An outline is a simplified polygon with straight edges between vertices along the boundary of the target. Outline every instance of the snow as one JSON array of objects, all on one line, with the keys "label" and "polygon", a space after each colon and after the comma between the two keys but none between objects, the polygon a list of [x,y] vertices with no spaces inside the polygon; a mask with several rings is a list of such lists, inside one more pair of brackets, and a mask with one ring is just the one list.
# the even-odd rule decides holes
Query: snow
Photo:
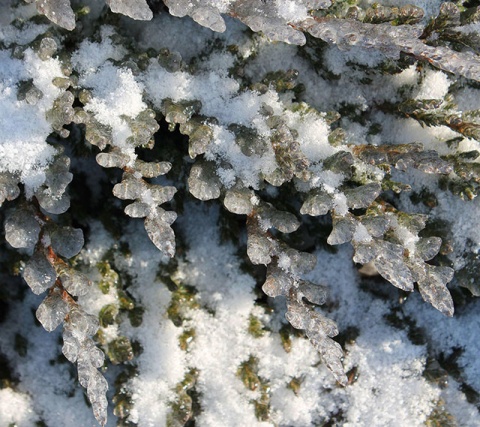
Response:
[{"label": "snow", "polygon": [[4,388],[0,390],[0,423],[5,426],[14,424],[29,427],[34,427],[38,419],[31,407],[31,398],[26,394],[20,393],[10,388]]},{"label": "snow", "polygon": [[[11,58],[10,53],[4,50],[0,51],[0,129],[2,129],[2,137],[0,141],[0,172],[9,172],[18,174],[21,180],[27,187],[27,192],[31,192],[40,186],[45,180],[44,170],[51,161],[56,151],[52,146],[46,143],[46,137],[52,132],[52,128],[45,117],[45,113],[52,108],[55,98],[61,94],[61,90],[54,86],[50,81],[55,77],[63,76],[60,69],[60,62],[55,59],[42,60],[30,49],[26,49],[24,61]],[[33,105],[26,102],[17,100],[18,84],[31,78],[34,84],[44,95]]]},{"label": "snow", "polygon": [[95,73],[96,70],[108,60],[121,60],[127,52],[125,48],[120,45],[116,45],[112,42],[111,37],[114,33],[113,27],[107,26],[103,26],[100,31],[102,40],[101,43],[92,42],[88,40],[81,41],[79,48],[72,54],[72,65],[82,73],[90,74]]},{"label": "snow", "polygon": [[422,82],[416,95],[416,99],[443,99],[448,92],[450,83],[445,72],[439,71],[428,70]]}]

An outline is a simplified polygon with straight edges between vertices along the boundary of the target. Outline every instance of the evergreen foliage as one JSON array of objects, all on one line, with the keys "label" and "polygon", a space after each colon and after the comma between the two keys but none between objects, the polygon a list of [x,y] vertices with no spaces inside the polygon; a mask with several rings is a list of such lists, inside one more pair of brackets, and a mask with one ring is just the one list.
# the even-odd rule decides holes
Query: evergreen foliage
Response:
[{"label": "evergreen foliage", "polygon": [[[436,227],[434,220],[454,221],[450,211],[434,212],[440,196],[468,208],[479,192],[480,110],[458,107],[455,102],[471,89],[478,96],[480,8],[461,1],[440,4],[437,15],[427,20],[421,6],[395,6],[356,1],[284,0],[177,1],[107,0],[102,10],[66,0],[35,0],[38,16],[16,1],[11,3],[12,18],[0,33],[0,95],[4,141],[0,142],[0,201],[8,253],[17,248],[21,275],[35,295],[47,294],[36,310],[36,317],[47,332],[63,326],[63,354],[75,367],[99,425],[107,424],[107,381],[102,374],[106,362],[131,366],[138,349],[129,337],[110,332],[128,318],[132,328],[141,324],[144,311],[127,289],[128,276],[111,267],[130,250],[115,244],[95,268],[87,263],[84,233],[94,215],[81,191],[97,191],[98,219],[119,239],[128,231],[128,221],[117,214],[120,208],[130,218],[142,219],[146,235],[164,256],[161,276],[177,299],[169,310],[173,323],[185,328],[180,344],[185,351],[195,336],[190,317],[197,308],[194,289],[187,288],[173,272],[189,250],[182,234],[176,233],[175,220],[189,214],[193,198],[223,205],[225,218],[241,229],[232,240],[245,249],[253,276],[257,265],[267,266],[260,286],[266,295],[284,302],[285,318],[293,328],[304,332],[340,385],[352,383],[343,366],[344,350],[334,338],[340,333],[336,323],[328,317],[330,299],[327,285],[310,280],[319,247],[352,244],[353,260],[407,294],[418,290],[424,300],[446,316],[454,316],[454,299],[447,286],[452,282],[480,295],[474,284],[478,242],[468,243],[452,237],[452,228]],[[185,58],[171,46],[152,47],[142,34],[142,26],[108,11],[139,20],[153,20],[150,32],[161,15],[188,16],[200,25],[221,33],[232,27],[223,37],[201,32],[201,49]],[[168,425],[185,425],[196,411],[190,393],[197,376],[189,374],[176,388],[182,402],[172,402]],[[422,141],[420,131],[409,141],[382,133],[382,126],[412,119],[420,129],[442,129],[435,141]],[[129,387],[117,385],[114,401],[119,424],[136,422],[131,413]],[[268,388],[259,373],[253,373],[261,395],[254,402],[258,420],[269,420]],[[282,56],[287,42],[293,56],[284,60],[298,63],[299,70],[278,69],[277,47]],[[90,309],[88,300],[99,290],[111,300],[98,311]],[[329,84],[332,98],[342,91],[343,99],[320,100],[319,79]],[[108,188],[119,201],[100,194]],[[243,361],[240,370],[242,379],[249,362]],[[5,255],[0,262],[6,267],[12,260]],[[85,162],[94,158],[101,169]],[[188,23],[192,37],[196,24]],[[342,63],[337,54],[351,58]],[[416,209],[414,195],[422,202]],[[360,126],[367,131],[353,134]]]}]

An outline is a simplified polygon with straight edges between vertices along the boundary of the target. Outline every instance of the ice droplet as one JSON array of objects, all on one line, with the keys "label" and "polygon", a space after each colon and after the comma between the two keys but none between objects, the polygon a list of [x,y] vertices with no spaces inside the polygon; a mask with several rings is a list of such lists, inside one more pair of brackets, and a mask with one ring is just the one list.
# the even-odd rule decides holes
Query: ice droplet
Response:
[{"label": "ice droplet", "polygon": [[439,237],[430,237],[428,238],[422,238],[416,243],[415,252],[417,255],[425,261],[431,260],[439,251],[443,240]]},{"label": "ice droplet", "polygon": [[91,281],[83,274],[73,269],[70,269],[67,274],[62,274],[60,277],[62,281],[63,286],[68,293],[74,296],[82,296],[87,294],[91,285]]},{"label": "ice droplet", "polygon": [[49,213],[54,214],[61,214],[65,212],[69,209],[70,205],[70,199],[67,193],[58,194],[53,194],[49,188],[41,187],[34,193],[42,209]]},{"label": "ice droplet", "polygon": [[168,186],[152,185],[150,188],[150,194],[153,201],[157,204],[162,204],[167,202],[171,200],[177,191],[176,187]]},{"label": "ice droplet", "polygon": [[84,244],[83,230],[66,226],[62,227],[55,226],[55,228],[50,232],[51,244],[55,252],[62,256],[66,258],[71,258],[78,254],[82,248]]},{"label": "ice droplet", "polygon": [[136,20],[150,20],[153,18],[153,14],[145,0],[106,0],[106,2],[110,8],[112,12],[122,14]]},{"label": "ice droplet", "polygon": [[267,268],[267,277],[265,282],[262,287],[262,289],[268,296],[272,297],[276,297],[280,295],[288,295],[289,289],[293,286],[294,282],[293,278],[291,276],[278,266],[276,262],[271,262]]},{"label": "ice droplet", "polygon": [[77,359],[80,345],[77,339],[73,335],[71,331],[67,329],[64,329],[63,334],[63,341],[62,352],[67,359],[74,364]]},{"label": "ice droplet", "polygon": [[38,12],[45,15],[46,17],[59,26],[71,31],[75,28],[75,15],[70,5],[70,0],[37,0],[36,5]]},{"label": "ice droplet", "polygon": [[298,280],[298,290],[306,299],[312,303],[319,305],[323,305],[326,301],[327,297],[327,288],[323,286],[316,284],[306,280]]},{"label": "ice droplet", "polygon": [[141,218],[145,217],[149,214],[151,209],[151,205],[146,203],[140,202],[134,202],[125,207],[124,212],[129,216],[135,218]]},{"label": "ice droplet", "polygon": [[83,341],[86,337],[93,336],[97,332],[99,325],[98,318],[94,316],[87,313],[79,308],[75,308],[70,311],[68,319],[68,324],[69,328],[72,333],[79,341]]},{"label": "ice droplet", "polygon": [[56,329],[63,321],[69,310],[68,303],[62,299],[61,291],[55,290],[42,301],[36,312],[36,317],[45,329],[50,332]]},{"label": "ice droplet", "polygon": [[260,222],[261,226],[265,229],[273,227],[283,233],[290,233],[295,231],[299,228],[300,224],[296,216],[288,212],[277,210],[274,206],[269,203],[263,203],[258,209],[257,207],[257,212],[260,218]]},{"label": "ice droplet", "polygon": [[418,281],[418,285],[422,298],[446,316],[452,317],[454,312],[454,307],[453,300],[446,286],[446,284],[453,278],[454,270],[448,267],[426,265],[426,275],[424,279]]},{"label": "ice droplet", "polygon": [[0,207],[5,200],[13,200],[19,196],[20,192],[18,185],[18,180],[14,178],[13,174],[7,173],[2,173],[0,176]]},{"label": "ice droplet", "polygon": [[410,270],[404,262],[403,252],[403,248],[399,245],[388,242],[379,242],[381,246],[378,251],[378,255],[374,261],[374,265],[381,276],[398,288],[410,292],[414,290],[413,278]]},{"label": "ice droplet", "polygon": [[164,221],[159,217],[147,217],[145,220],[145,228],[150,239],[159,250],[171,257],[173,257],[175,253],[175,237],[174,232],[168,223]]},{"label": "ice droplet", "polygon": [[146,183],[142,180],[137,178],[130,174],[124,174],[122,181],[114,186],[113,190],[113,194],[117,197],[123,200],[132,199],[136,199],[140,197],[147,187]]},{"label": "ice droplet", "polygon": [[311,192],[307,197],[301,208],[300,213],[303,215],[307,214],[308,215],[315,216],[326,215],[333,206],[333,201],[331,196],[325,192],[317,189]]},{"label": "ice droplet", "polygon": [[224,205],[228,211],[238,214],[250,214],[253,208],[253,203],[252,205],[251,199],[255,193],[253,191],[246,188],[232,188],[226,192],[224,200]]},{"label": "ice droplet", "polygon": [[331,245],[336,245],[346,243],[351,241],[355,232],[356,228],[356,224],[355,220],[351,216],[339,217],[334,216],[333,221],[333,229],[326,242]]},{"label": "ice droplet", "polygon": [[215,167],[212,163],[204,161],[198,161],[191,167],[188,183],[189,190],[192,195],[198,199],[203,201],[215,199],[220,196],[221,183],[219,178],[215,173]]},{"label": "ice droplet", "polygon": [[268,265],[271,261],[271,256],[274,251],[274,245],[273,241],[260,233],[256,230],[248,231],[247,246],[247,254],[250,260],[253,264],[260,265],[258,264]]},{"label": "ice droplet", "polygon": [[353,189],[346,189],[344,193],[347,199],[347,204],[350,209],[358,209],[365,208],[369,207],[378,196],[381,191],[381,185],[377,183],[371,183],[369,184],[363,185]]},{"label": "ice droplet", "polygon": [[38,295],[42,293],[55,284],[57,275],[53,267],[47,259],[42,251],[37,251],[27,263],[23,273],[23,277],[34,293]]},{"label": "ice droplet", "polygon": [[18,208],[20,209],[14,209],[10,211],[5,222],[5,237],[8,243],[15,248],[33,248],[37,242],[40,231],[40,227],[33,213],[29,210]]},{"label": "ice droplet", "polygon": [[168,162],[145,162],[138,159],[135,162],[135,170],[141,173],[142,176],[146,178],[154,178],[165,174],[169,172],[172,166],[172,164]]},{"label": "ice droplet", "polygon": [[122,153],[121,151],[116,149],[112,149],[112,151],[107,153],[101,153],[97,154],[96,159],[97,163],[101,166],[105,168],[114,168],[112,167],[122,168],[127,165],[130,159],[127,155]]}]

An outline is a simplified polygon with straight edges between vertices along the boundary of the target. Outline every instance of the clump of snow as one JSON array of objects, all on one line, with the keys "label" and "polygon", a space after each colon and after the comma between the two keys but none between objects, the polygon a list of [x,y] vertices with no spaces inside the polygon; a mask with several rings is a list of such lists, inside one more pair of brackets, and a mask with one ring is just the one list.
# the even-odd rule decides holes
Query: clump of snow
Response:
[{"label": "clump of snow", "polygon": [[346,198],[345,194],[341,192],[338,192],[333,195],[333,207],[335,211],[335,214],[342,216],[346,215],[348,211],[347,199]]},{"label": "clump of snow", "polygon": [[447,318],[443,316],[435,310],[431,311],[420,309],[421,302],[417,297],[407,299],[406,312],[427,330],[428,330],[429,342],[435,349],[435,356],[439,357],[442,352],[446,358],[453,353],[454,349],[460,349],[460,355],[455,361],[461,369],[467,384],[474,388],[477,393],[480,392],[480,362],[476,356],[480,350],[479,340],[477,338],[477,332],[479,323],[478,318],[478,299],[468,306],[456,311],[455,317],[451,318]]},{"label": "clump of snow", "polygon": [[[133,23],[127,29],[138,39],[140,47],[145,50],[149,48],[153,48],[159,51],[167,46],[170,51],[178,52],[184,61],[188,63],[194,58],[210,43],[212,43],[216,40],[221,40],[228,44],[235,44],[244,39],[248,39],[244,33],[246,26],[235,19],[224,16],[228,29],[223,33],[212,32],[210,29],[200,26],[189,17],[179,18],[165,13],[154,16],[153,21]],[[178,31],[178,26],[182,26],[182,31]]]},{"label": "clump of snow", "polygon": [[470,87],[464,87],[455,93],[455,101],[460,111],[479,110],[480,108],[480,90]]},{"label": "clump of snow", "polygon": [[108,126],[112,129],[113,142],[115,146],[122,148],[123,154],[129,154],[132,163],[136,157],[134,147],[127,143],[127,139],[132,135],[132,131],[124,117],[134,118],[148,106],[143,102],[143,85],[135,79],[131,70],[119,68],[108,62],[92,73],[84,75],[81,79],[81,84],[92,89],[93,96],[85,105],[85,110],[94,113],[96,119],[101,123]]},{"label": "clump of snow", "polygon": [[422,143],[425,150],[434,150],[440,155],[444,155],[453,154],[453,150],[444,142],[459,136],[456,132],[446,126],[423,126],[417,121],[411,118],[397,118],[383,113],[377,112],[374,117],[378,123],[382,123],[382,129],[380,135],[384,143],[397,144],[406,144],[414,142],[418,142]]},{"label": "clump of snow", "polygon": [[[0,146],[0,172],[10,172],[19,176],[21,181],[26,185],[27,195],[44,183],[45,177],[45,169],[51,161],[57,150],[46,142],[47,136],[52,132],[52,128],[45,116],[48,110],[52,109],[54,100],[63,92],[51,83],[55,77],[63,77],[59,61],[51,58],[43,61],[30,49],[26,49],[23,61],[11,57],[9,51],[0,51],[0,127],[1,131]],[[25,100],[21,101],[17,99],[19,83],[31,79],[35,87],[40,90],[42,94],[41,98],[30,104]]]},{"label": "clump of snow", "polygon": [[350,406],[347,411],[348,422],[343,425],[350,427],[387,425],[393,427],[414,426],[420,426],[424,424],[440,394],[440,389],[430,384],[423,378],[422,374],[425,367],[425,348],[408,342],[405,332],[390,330],[384,326],[377,327],[373,326],[364,331],[356,341],[355,346],[350,349],[348,359],[349,366],[358,366],[358,379],[348,390]]},{"label": "clump of snow", "polygon": [[419,90],[415,97],[417,99],[443,99],[448,92],[450,84],[448,77],[445,73],[441,71],[431,70],[427,70],[426,74],[419,88]]},{"label": "clump of snow", "polygon": [[17,392],[10,388],[0,389],[0,425],[5,426],[16,425],[24,427],[34,427],[39,420],[38,415],[33,411],[30,397],[26,394]]},{"label": "clump of snow", "polygon": [[290,128],[296,130],[298,134],[297,139],[300,143],[300,147],[302,151],[308,158],[312,162],[317,162],[326,158],[334,154],[339,150],[329,144],[328,137],[330,129],[324,118],[311,112],[301,115],[295,114],[288,110],[285,114],[286,120]]},{"label": "clump of snow", "polygon": [[301,2],[290,0],[276,0],[277,11],[279,16],[289,22],[299,21],[308,17],[307,12],[307,8],[302,4],[298,4]]},{"label": "clump of snow", "polygon": [[108,60],[119,60],[123,58],[127,51],[123,46],[113,44],[111,37],[114,33],[114,29],[111,27],[106,25],[101,27],[100,31],[101,39],[102,39],[101,43],[97,43],[86,40],[82,41],[77,51],[73,53],[71,61],[73,66],[81,73],[92,74],[102,65]]},{"label": "clump of snow", "polygon": [[440,218],[449,222],[451,226],[451,230],[455,243],[454,249],[455,267],[457,269],[464,267],[465,261],[462,255],[467,248],[467,242],[469,242],[470,250],[477,252],[480,250],[480,230],[476,226],[480,213],[480,200],[478,197],[471,201],[465,207],[465,201],[444,192],[438,192],[436,195],[439,202],[438,206],[433,211],[433,217]]}]

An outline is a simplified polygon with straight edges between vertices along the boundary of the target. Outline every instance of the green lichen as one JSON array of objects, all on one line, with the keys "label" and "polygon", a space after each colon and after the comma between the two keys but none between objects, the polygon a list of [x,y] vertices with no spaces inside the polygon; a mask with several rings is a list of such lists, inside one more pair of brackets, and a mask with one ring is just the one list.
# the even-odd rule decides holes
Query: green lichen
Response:
[{"label": "green lichen", "polygon": [[289,382],[287,385],[287,388],[291,389],[295,395],[298,395],[300,391],[302,383],[304,380],[304,378],[300,377],[293,377]]},{"label": "green lichen", "polygon": [[102,279],[97,283],[102,293],[107,294],[111,288],[116,288],[119,282],[119,275],[115,270],[111,268],[109,261],[103,261],[99,263],[98,262],[97,267],[102,277]]},{"label": "green lichen", "polygon": [[102,327],[109,327],[107,326],[112,325],[116,322],[116,318],[119,312],[118,307],[114,304],[109,304],[101,308],[99,315],[99,320],[101,328]]},{"label": "green lichen", "polygon": [[259,318],[253,315],[250,315],[249,318],[248,332],[255,338],[259,338],[265,335],[265,331],[263,323],[261,322]]},{"label": "green lichen", "polygon": [[132,343],[130,341],[127,337],[121,336],[108,343],[107,355],[110,361],[114,364],[118,364],[128,362],[132,360],[134,356],[134,351],[132,347]]},{"label": "green lichen", "polygon": [[438,400],[434,409],[427,419],[425,423],[426,427],[458,427],[459,425],[453,416],[449,413],[445,407],[445,403],[442,399]]},{"label": "green lichen", "polygon": [[189,421],[191,421],[197,409],[195,386],[198,379],[199,372],[192,368],[185,376],[182,382],[177,385],[175,389],[176,396],[175,400],[171,403],[171,410],[168,414],[166,423],[167,427],[181,427],[187,425]]},{"label": "green lichen", "polygon": [[190,345],[194,339],[196,334],[195,329],[191,328],[185,330],[180,334],[179,339],[179,344],[180,348],[184,351],[187,351]]},{"label": "green lichen", "polygon": [[258,359],[252,356],[250,356],[248,360],[243,362],[237,370],[237,375],[240,379],[246,388],[252,391],[260,391],[260,397],[256,399],[252,399],[251,402],[254,406],[254,410],[256,418],[261,421],[268,421],[270,417],[270,385],[259,377],[258,372]]},{"label": "green lichen", "polygon": [[195,296],[196,292],[195,288],[191,286],[180,283],[172,293],[171,300],[170,304],[167,310],[167,315],[170,320],[177,326],[181,326],[185,317],[187,310],[191,309],[195,309],[199,308],[199,304]]}]

